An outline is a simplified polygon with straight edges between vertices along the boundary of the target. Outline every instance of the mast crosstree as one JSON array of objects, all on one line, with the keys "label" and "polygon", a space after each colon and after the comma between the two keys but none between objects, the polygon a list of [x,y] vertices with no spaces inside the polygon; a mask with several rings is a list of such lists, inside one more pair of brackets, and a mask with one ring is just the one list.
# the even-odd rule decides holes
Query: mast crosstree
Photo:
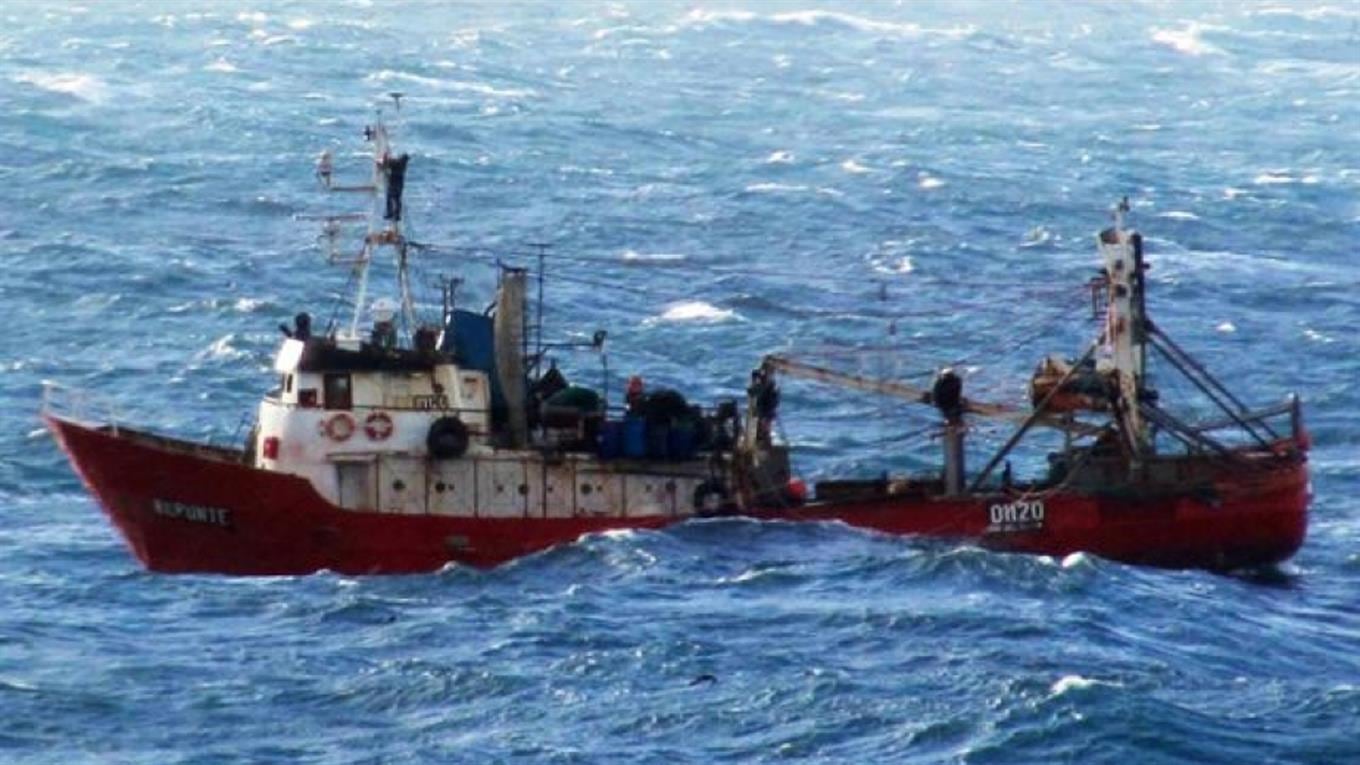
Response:
[{"label": "mast crosstree", "polygon": [[[396,310],[386,301],[380,300],[370,307],[366,305],[370,267],[377,252],[383,248],[391,248],[393,252],[401,315],[405,326],[411,330],[417,325],[409,268],[409,243],[403,231],[403,198],[406,172],[410,157],[407,153],[394,154],[391,142],[391,132],[380,107],[373,124],[365,127],[363,136],[372,146],[371,180],[368,184],[342,185],[334,182],[334,158],[329,150],[323,151],[317,161],[316,174],[323,187],[330,192],[359,193],[369,195],[369,212],[316,217],[323,221],[321,238],[328,242],[328,261],[352,265],[356,269],[357,285],[353,313],[345,339],[360,339],[359,326],[365,310],[371,310],[378,321],[389,321]],[[362,220],[368,222],[358,255],[350,258],[341,255],[339,240],[343,222]],[[388,93],[395,112],[400,113],[402,92]]]}]

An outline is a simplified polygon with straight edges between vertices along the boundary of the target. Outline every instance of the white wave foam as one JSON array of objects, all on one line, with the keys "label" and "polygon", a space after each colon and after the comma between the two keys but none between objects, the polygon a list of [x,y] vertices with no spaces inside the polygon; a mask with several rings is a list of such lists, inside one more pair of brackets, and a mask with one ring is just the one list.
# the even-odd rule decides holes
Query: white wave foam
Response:
[{"label": "white wave foam", "polygon": [[558,173],[571,174],[579,174],[608,177],[614,175],[614,171],[608,168],[594,167],[586,167],[574,165],[563,165],[558,168]]},{"label": "white wave foam", "polygon": [[704,25],[717,23],[734,22],[741,23],[753,21],[758,18],[758,14],[748,11],[716,11],[700,8],[694,8],[684,17],[683,22],[688,25]]},{"label": "white wave foam", "polygon": [[537,93],[530,89],[497,88],[483,83],[440,79],[406,72],[383,70],[366,76],[366,82],[386,83],[392,81],[406,82],[437,90],[472,93],[490,97],[516,99],[536,97]]},{"label": "white wave foam", "polygon": [[290,20],[287,23],[288,28],[298,31],[309,29],[315,25],[315,21],[309,18],[302,17]]},{"label": "white wave foam", "polygon": [[854,158],[850,158],[841,163],[840,167],[844,171],[851,174],[865,174],[871,172],[870,169],[857,162]]},{"label": "white wave foam", "polygon": [[1066,569],[1070,569],[1090,563],[1090,557],[1086,552],[1078,551],[1065,555],[1060,564],[1061,568]]},{"label": "white wave foam", "polygon": [[791,164],[794,160],[794,156],[792,152],[783,150],[777,150],[769,155],[765,161],[768,164]]},{"label": "white wave foam", "polygon": [[721,585],[734,584],[740,584],[757,580],[763,578],[772,573],[772,570],[768,569],[750,568],[735,576],[727,576],[719,577],[715,582]]},{"label": "white wave foam", "polygon": [[203,67],[204,71],[224,73],[232,73],[240,71],[235,65],[223,58],[219,58]]},{"label": "white wave foam", "polygon": [[1175,220],[1192,221],[1196,221],[1200,220],[1199,216],[1189,211],[1184,211],[1174,210],[1161,213],[1156,217]]},{"label": "white wave foam", "polygon": [[677,262],[687,260],[687,255],[680,253],[641,253],[630,249],[623,252],[620,256],[621,260],[628,262]]},{"label": "white wave foam", "polygon": [[858,92],[826,91],[822,91],[818,94],[832,100],[847,103],[858,103],[863,102],[866,98],[865,94]]},{"label": "white wave foam", "polygon": [[592,39],[597,41],[620,35],[626,35],[630,37],[624,44],[629,44],[640,38],[644,38],[656,33],[669,33],[675,30],[669,27],[657,29],[649,27],[636,25],[621,25],[612,27],[607,27],[599,29],[592,34]]},{"label": "white wave foam", "polygon": [[1227,334],[1235,333],[1237,329],[1233,323],[1229,321],[1224,321],[1216,327],[1216,331]]},{"label": "white wave foam", "polygon": [[9,678],[0,679],[0,688],[6,688],[12,690],[31,692],[35,692],[40,691],[39,686],[15,679]]},{"label": "white wave foam", "polygon": [[754,12],[742,10],[725,10],[719,11],[699,8],[691,10],[681,21],[680,25],[686,27],[700,27],[718,24],[740,24],[758,22],[809,27],[828,26],[837,26],[861,32],[899,37],[916,38],[930,35],[959,39],[975,34],[976,28],[970,25],[947,28],[928,28],[912,23],[889,22],[838,11],[822,10],[810,10],[781,12],[763,16]]},{"label": "white wave foam", "polygon": [[463,29],[454,32],[450,35],[449,40],[450,44],[457,49],[474,49],[481,43],[481,32],[474,29]]},{"label": "white wave foam", "polygon": [[1315,21],[1332,17],[1356,19],[1360,17],[1360,9],[1335,6],[1321,6],[1310,8],[1303,7],[1271,6],[1248,12],[1248,15],[1265,17],[1274,16],[1290,16],[1310,21]]},{"label": "white wave foam", "polygon": [[1050,244],[1055,238],[1053,232],[1044,226],[1040,225],[1033,228],[1025,234],[1025,236],[1020,245],[1023,248],[1029,248],[1040,247]]},{"label": "white wave foam", "polygon": [[107,97],[108,88],[105,82],[94,75],[77,72],[53,72],[30,71],[21,73],[14,78],[15,82],[31,85],[46,91],[68,95],[92,103],[102,103]]},{"label": "white wave foam", "polygon": [[260,40],[260,44],[266,47],[270,47],[286,43],[291,44],[295,44],[300,42],[298,37],[291,35],[280,35],[256,34],[264,31],[262,30],[255,30],[250,37]]},{"label": "white wave foam", "polygon": [[234,347],[233,342],[237,337],[233,334],[228,334],[213,342],[209,347],[197,355],[198,360],[209,359],[236,360],[244,358],[249,354],[245,351]]},{"label": "white wave foam", "polygon": [[762,182],[749,185],[745,187],[745,191],[755,193],[801,192],[809,190],[807,186],[795,184],[785,184],[770,182]]},{"label": "white wave foam", "polygon": [[1253,179],[1253,183],[1257,185],[1279,185],[1295,183],[1301,180],[1285,171],[1266,171],[1259,174]]},{"label": "white wave foam", "polygon": [[946,182],[941,179],[927,174],[922,174],[919,176],[918,187],[924,190],[932,190],[944,186]]},{"label": "white wave foam", "polygon": [[890,269],[892,273],[903,274],[907,274],[914,271],[914,262],[910,256],[902,256]]},{"label": "white wave foam", "polygon": [[1224,53],[1221,49],[1203,40],[1201,35],[1205,28],[1202,24],[1192,22],[1180,29],[1153,29],[1152,38],[1154,42],[1167,46],[1183,54],[1193,56],[1215,55]]},{"label": "white wave foam", "polygon": [[1053,696],[1058,696],[1072,690],[1080,690],[1092,687],[1098,685],[1116,685],[1116,684],[1085,677],[1075,674],[1063,676],[1051,686],[1050,691]]},{"label": "white wave foam", "polygon": [[669,305],[660,316],[650,321],[657,322],[683,322],[716,323],[726,321],[735,317],[735,311],[728,309],[723,309],[703,301],[684,301]]},{"label": "white wave foam", "polygon": [[957,38],[971,35],[976,29],[970,26],[947,29],[929,29],[913,23],[899,23],[882,21],[842,12],[822,10],[810,10],[774,14],[769,19],[775,23],[794,24],[805,26],[817,26],[823,24],[840,25],[857,31],[905,37],[919,37],[925,35],[938,35]]}]

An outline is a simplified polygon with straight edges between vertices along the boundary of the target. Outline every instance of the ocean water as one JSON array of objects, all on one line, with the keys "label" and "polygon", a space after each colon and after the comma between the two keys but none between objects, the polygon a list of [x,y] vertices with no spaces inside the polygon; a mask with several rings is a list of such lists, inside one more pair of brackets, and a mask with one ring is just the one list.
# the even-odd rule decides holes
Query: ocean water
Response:
[{"label": "ocean water", "polygon": [[[869,762],[1360,762],[1360,414],[1354,327],[1360,323],[1360,4],[1346,3],[641,2],[637,3],[140,2],[10,2],[0,15],[0,517],[0,761],[20,763]],[[495,259],[533,266],[531,243],[548,243],[547,337],[565,341],[607,328],[613,391],[632,372],[705,401],[739,393],[750,368],[775,349],[817,354],[864,373],[923,380],[942,363],[963,368],[974,395],[1018,402],[1033,364],[1047,352],[1075,353],[1095,330],[1083,285],[1097,267],[1091,239],[1122,195],[1149,243],[1152,315],[1250,403],[1268,404],[1299,391],[1314,440],[1312,521],[1306,546],[1279,570],[1231,576],[1127,567],[1080,554],[1056,561],[822,526],[704,520],[661,532],[596,535],[487,572],[454,566],[435,575],[391,578],[154,576],[139,570],[37,420],[44,379],[93,391],[89,406],[182,435],[234,442],[270,377],[277,324],[302,309],[343,320],[346,273],[325,263],[305,214],[337,208],[317,192],[311,164],[324,147],[355,175],[363,161],[358,135],[386,91],[405,92],[396,139],[413,154],[406,203],[415,239],[435,245],[417,264],[423,309],[434,312],[438,276],[464,276],[463,304],[488,302]],[[805,384],[786,384],[782,426],[805,478],[924,469],[936,460],[929,412]],[[562,353],[561,365],[578,380],[601,380],[598,357]],[[972,442],[981,457],[1008,432],[980,424]],[[1188,393],[1166,375],[1164,395]]]}]

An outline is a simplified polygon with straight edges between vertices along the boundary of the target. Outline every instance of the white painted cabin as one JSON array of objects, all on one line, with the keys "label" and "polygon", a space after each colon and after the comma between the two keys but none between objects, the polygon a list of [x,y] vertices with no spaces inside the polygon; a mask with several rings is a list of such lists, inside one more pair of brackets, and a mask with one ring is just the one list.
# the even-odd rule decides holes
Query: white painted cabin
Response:
[{"label": "white painted cabin", "polygon": [[[261,401],[255,445],[256,467],[305,477],[330,502],[347,509],[395,513],[500,518],[638,517],[692,515],[695,492],[708,475],[707,461],[600,460],[595,453],[549,449],[541,433],[532,449],[506,449],[493,446],[489,375],[440,360],[420,366],[398,363],[385,370],[317,366],[306,343],[290,338],[284,341],[274,363],[281,387]],[[435,421],[455,416],[467,426],[468,447],[460,457],[439,460],[430,454],[426,439]],[[333,342],[331,356],[357,355],[364,346],[344,340],[309,340],[318,348]]]}]

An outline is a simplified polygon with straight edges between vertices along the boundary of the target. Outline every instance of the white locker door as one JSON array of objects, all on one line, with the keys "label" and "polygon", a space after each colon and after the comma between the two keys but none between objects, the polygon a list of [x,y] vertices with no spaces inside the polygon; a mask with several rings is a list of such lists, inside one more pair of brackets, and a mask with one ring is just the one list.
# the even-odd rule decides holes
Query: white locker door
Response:
[{"label": "white locker door", "polygon": [[422,514],[426,512],[426,489],[425,460],[416,458],[391,456],[382,458],[379,463],[378,489],[379,501],[379,511],[406,514]]},{"label": "white locker door", "polygon": [[525,517],[528,489],[525,464],[520,460],[482,460],[478,462],[477,481],[478,515],[482,517]]},{"label": "white locker door", "polygon": [[375,465],[373,461],[347,461],[336,463],[337,479],[339,490],[339,503],[342,508],[358,510],[372,510],[377,506],[374,477]]},{"label": "white locker door", "polygon": [[474,460],[464,459],[435,461],[429,473],[427,492],[430,512],[434,514],[469,517],[474,514],[476,498],[476,468]]},{"label": "white locker door", "polygon": [[578,470],[576,474],[576,514],[580,516],[623,516],[624,493],[621,476],[613,473],[584,470]]},{"label": "white locker door", "polygon": [[675,480],[669,477],[658,475],[629,475],[624,483],[627,496],[627,514],[631,517],[666,515],[673,515]]},{"label": "white locker door", "polygon": [[574,467],[570,461],[559,464],[547,464],[537,461],[527,463],[528,490],[528,517],[568,518],[574,515],[574,489],[573,485]]}]

